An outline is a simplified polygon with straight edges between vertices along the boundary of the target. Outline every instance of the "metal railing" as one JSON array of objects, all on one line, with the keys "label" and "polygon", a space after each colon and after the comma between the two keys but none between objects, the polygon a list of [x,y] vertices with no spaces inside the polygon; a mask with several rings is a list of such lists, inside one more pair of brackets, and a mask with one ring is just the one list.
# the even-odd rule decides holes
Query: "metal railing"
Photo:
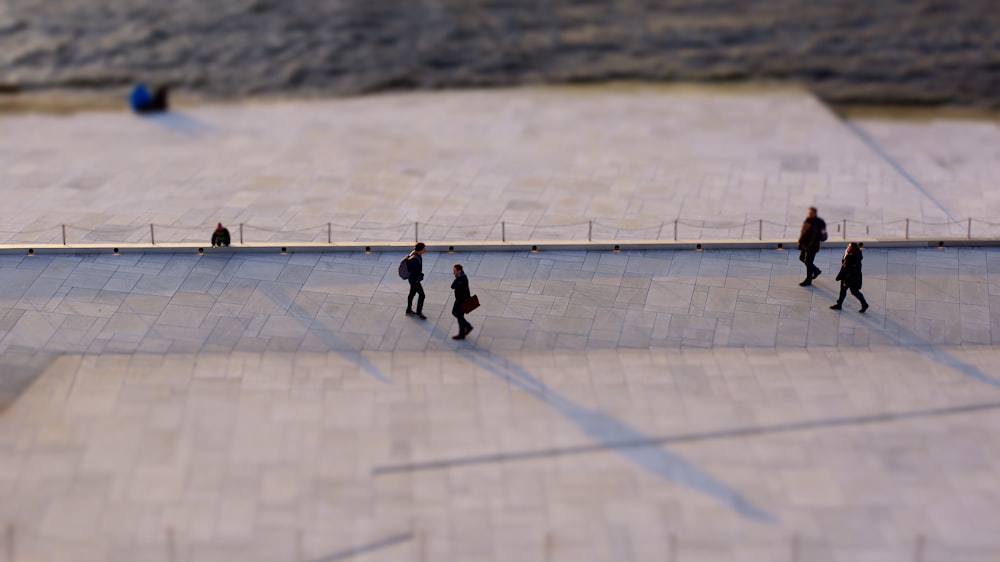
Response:
[{"label": "metal railing", "polygon": [[[402,242],[419,240],[427,242],[530,242],[538,240],[589,241],[722,241],[793,240],[798,238],[801,223],[786,223],[763,218],[725,221],[677,219],[655,222],[604,218],[558,220],[519,223],[502,220],[481,220],[468,223],[457,217],[450,223],[431,221],[423,222],[380,223],[367,220],[331,221],[302,227],[268,226],[242,222],[230,225],[233,245],[316,243]],[[0,243],[10,245],[26,244],[79,245],[110,243],[165,245],[184,243],[209,244],[214,225],[169,225],[152,223],[137,225],[105,225],[89,228],[66,224],[16,230],[0,229]],[[868,222],[845,219],[828,223],[829,241],[856,239],[901,240],[922,239],[963,240],[1000,238],[1000,222],[972,218],[950,221],[931,221],[904,218],[883,222]]]},{"label": "metal railing", "polygon": [[[922,534],[899,538],[889,544],[858,544],[855,540],[841,544],[828,538],[797,534],[768,538],[746,537],[728,544],[724,541],[688,537],[668,532],[659,547],[666,562],[685,562],[693,560],[732,558],[733,551],[750,549],[769,560],[793,562],[835,558],[849,560],[868,559],[876,551],[880,560],[896,560],[902,562],[929,562],[933,560],[972,560],[983,561],[1000,559],[1000,544],[988,539],[973,545],[963,546]],[[232,552],[250,552],[269,551],[277,562],[306,562],[310,560],[340,560],[395,547],[398,559],[425,562],[429,559],[428,544],[431,539],[440,539],[422,527],[418,521],[396,531],[355,545],[322,540],[330,534],[307,527],[291,528],[240,544],[229,543],[225,545]],[[99,539],[77,535],[72,538],[55,537],[36,528],[8,522],[0,533],[0,562],[13,562],[21,560],[52,559],[52,553],[79,555],[86,552],[93,557],[107,548]],[[178,562],[191,558],[193,549],[204,541],[193,538],[186,527],[164,526],[159,537],[154,534],[140,539],[128,536],[127,547],[117,547],[118,553],[137,558]],[[546,561],[559,558],[566,539],[555,532],[547,532],[538,548]]]}]

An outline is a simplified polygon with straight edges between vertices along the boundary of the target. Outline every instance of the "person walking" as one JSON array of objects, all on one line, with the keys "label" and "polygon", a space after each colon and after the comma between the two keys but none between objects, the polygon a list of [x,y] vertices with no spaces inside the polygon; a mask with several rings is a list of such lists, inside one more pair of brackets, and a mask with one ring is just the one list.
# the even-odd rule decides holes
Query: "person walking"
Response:
[{"label": "person walking", "polygon": [[[406,259],[407,268],[409,273],[407,278],[410,288],[407,300],[407,307],[405,313],[408,316],[415,316],[425,321],[426,317],[422,312],[425,299],[425,294],[421,283],[424,278],[422,271],[422,256],[426,250],[426,245],[421,242],[417,242]],[[414,296],[418,296],[416,310],[413,310],[413,302]]]},{"label": "person walking", "polygon": [[465,319],[465,314],[462,303],[471,298],[471,293],[468,278],[464,272],[462,264],[456,264],[452,267],[455,278],[451,286],[454,291],[455,298],[452,313],[458,321],[459,333],[451,338],[455,340],[463,340],[473,330],[473,326]]},{"label": "person walking", "polygon": [[847,247],[843,258],[841,268],[836,278],[841,283],[839,297],[836,303],[829,308],[833,310],[841,310],[848,291],[860,301],[861,305],[860,313],[864,313],[870,307],[861,291],[863,278],[861,263],[863,258],[860,246],[855,242],[850,242]]},{"label": "person walking", "polygon": [[800,253],[799,259],[806,265],[806,279],[798,284],[802,286],[808,286],[812,284],[812,280],[818,277],[822,272],[813,262],[820,248],[820,243],[827,240],[826,222],[818,216],[816,207],[810,207],[807,216],[802,226],[798,246]]}]

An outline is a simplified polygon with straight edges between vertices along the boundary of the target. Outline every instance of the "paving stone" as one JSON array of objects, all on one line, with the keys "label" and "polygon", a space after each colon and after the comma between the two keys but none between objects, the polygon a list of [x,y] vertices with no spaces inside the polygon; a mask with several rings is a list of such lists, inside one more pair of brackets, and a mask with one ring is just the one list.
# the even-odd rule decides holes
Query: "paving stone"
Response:
[{"label": "paving stone", "polygon": [[[427,322],[402,316],[407,285],[393,280],[398,256],[387,254],[0,256],[0,379],[33,381],[10,394],[0,420],[0,520],[17,524],[19,557],[32,560],[165,560],[165,527],[174,527],[178,560],[279,560],[366,557],[407,560],[665,560],[673,534],[679,560],[777,560],[797,535],[803,560],[909,560],[914,536],[925,535],[927,559],[996,559],[995,502],[997,352],[990,346],[1000,332],[1000,252],[990,248],[866,249],[864,292],[873,307],[859,316],[852,296],[841,313],[828,310],[839,289],[833,277],[844,246],[830,241],[816,259],[824,274],[805,289],[796,251],[462,253],[426,256]],[[508,220],[507,236],[585,238],[588,216],[605,216],[594,232],[611,237],[649,232],[672,238],[672,218],[741,223],[761,215],[791,226],[772,235],[794,237],[803,208],[816,203],[831,225],[846,217],[886,234],[890,222],[911,217],[914,236],[935,232],[931,220],[999,212],[989,164],[1000,138],[989,124],[972,140],[958,124],[859,122],[891,154],[912,158],[918,189],[808,96],[770,93],[749,101],[736,96],[651,93],[640,88],[630,93],[461,92],[270,106],[197,108],[178,116],[211,122],[215,132],[188,139],[132,115],[4,117],[0,160],[13,155],[15,165],[0,169],[0,183],[12,198],[31,203],[5,214],[5,228],[27,231],[52,212],[41,201],[60,201],[67,218],[109,235],[112,225],[170,224],[259,222],[246,235],[277,240],[278,230],[321,225],[299,237],[324,241],[331,208],[345,236],[411,240],[414,219],[424,235],[500,237],[489,225]],[[465,342],[454,342],[450,265],[463,262],[484,305],[468,317],[477,328]],[[86,194],[46,163],[70,157],[101,183]],[[719,231],[678,225],[682,235],[756,237],[754,224]],[[206,183],[236,186],[192,215],[190,194],[202,195]],[[381,145],[399,140],[392,157],[423,164],[402,169],[387,165]],[[394,140],[371,135],[389,122],[404,131]],[[95,131],[104,131],[100,150],[79,143]],[[162,199],[131,189],[138,181],[163,191]],[[99,202],[111,199],[135,215],[115,215]],[[655,128],[606,127],[644,118]],[[35,364],[18,354],[56,356]],[[455,105],[440,117],[443,97]]]}]

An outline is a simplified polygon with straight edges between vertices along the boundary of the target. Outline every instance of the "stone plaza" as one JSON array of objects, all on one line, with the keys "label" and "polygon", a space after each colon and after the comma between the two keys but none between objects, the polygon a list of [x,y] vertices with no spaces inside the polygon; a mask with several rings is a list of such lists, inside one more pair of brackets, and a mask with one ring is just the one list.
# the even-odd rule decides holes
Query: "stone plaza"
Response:
[{"label": "stone plaza", "polygon": [[[1000,510],[1000,250],[985,248],[872,248],[865,251],[865,294],[872,306],[863,316],[850,295],[842,312],[831,311],[843,241],[834,228],[842,219],[874,236],[896,237],[898,221],[910,219],[914,233],[964,235],[969,217],[982,237],[992,233],[1000,131],[992,121],[841,119],[812,97],[792,88],[659,88],[622,85],[389,95],[339,100],[187,107],[152,120],[109,112],[0,116],[0,187],[10,202],[2,212],[7,247],[58,241],[62,223],[81,241],[140,242],[154,223],[166,240],[203,242],[217,221],[247,224],[248,242],[325,241],[331,220],[340,240],[406,241],[420,221],[422,240],[496,240],[501,221],[519,239],[587,240],[579,221],[598,221],[602,239],[673,237],[660,229],[683,218],[689,238],[757,238],[756,220],[768,220],[771,237],[794,238],[806,207],[816,204],[835,232],[816,260],[824,275],[804,289],[797,251],[772,249],[426,253],[427,321],[404,316],[406,284],[395,275],[400,255],[382,252],[126,253],[0,255],[0,560],[33,561],[663,561],[979,561],[1000,559],[995,522]],[[462,262],[483,305],[468,317],[476,328],[467,341],[451,341],[451,265]],[[727,221],[751,226],[710,229]]]}]

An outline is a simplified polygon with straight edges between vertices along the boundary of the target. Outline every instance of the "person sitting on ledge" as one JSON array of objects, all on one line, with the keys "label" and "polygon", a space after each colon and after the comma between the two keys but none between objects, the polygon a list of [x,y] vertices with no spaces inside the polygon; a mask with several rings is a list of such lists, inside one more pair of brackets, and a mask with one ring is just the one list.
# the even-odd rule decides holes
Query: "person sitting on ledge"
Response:
[{"label": "person sitting on ledge", "polygon": [[229,231],[220,222],[212,235],[211,241],[212,247],[230,246],[230,240],[231,240]]},{"label": "person sitting on ledge", "polygon": [[129,102],[133,111],[140,114],[151,113],[164,112],[168,110],[168,87],[165,85],[159,85],[152,94],[143,83],[137,83],[133,89],[129,97]]}]

